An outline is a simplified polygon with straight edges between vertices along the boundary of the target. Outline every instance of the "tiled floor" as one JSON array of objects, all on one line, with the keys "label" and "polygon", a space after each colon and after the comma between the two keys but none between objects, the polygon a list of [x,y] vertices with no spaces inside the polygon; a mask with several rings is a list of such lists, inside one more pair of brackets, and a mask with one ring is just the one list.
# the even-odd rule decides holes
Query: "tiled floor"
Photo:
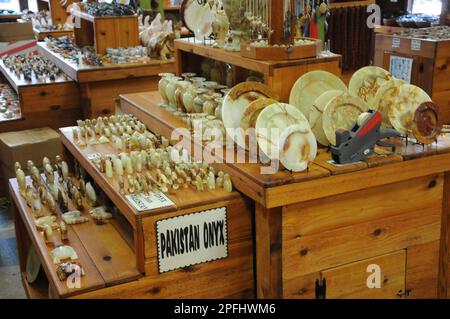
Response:
[{"label": "tiled floor", "polygon": [[19,269],[16,243],[14,230],[14,226],[11,213],[9,209],[5,207],[4,202],[0,197],[0,299],[9,298],[26,298],[26,296],[21,282]]}]

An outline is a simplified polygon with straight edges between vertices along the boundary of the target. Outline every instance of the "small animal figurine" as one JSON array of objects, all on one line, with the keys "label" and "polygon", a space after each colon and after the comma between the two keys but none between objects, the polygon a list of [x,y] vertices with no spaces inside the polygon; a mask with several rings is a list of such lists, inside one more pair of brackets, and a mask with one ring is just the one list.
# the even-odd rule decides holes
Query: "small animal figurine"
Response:
[{"label": "small animal figurine", "polygon": [[70,259],[72,261],[76,261],[78,258],[78,256],[73,248],[70,246],[64,245],[66,246],[60,246],[52,250],[51,253],[52,259],[54,264],[59,264],[62,262],[61,261]]}]

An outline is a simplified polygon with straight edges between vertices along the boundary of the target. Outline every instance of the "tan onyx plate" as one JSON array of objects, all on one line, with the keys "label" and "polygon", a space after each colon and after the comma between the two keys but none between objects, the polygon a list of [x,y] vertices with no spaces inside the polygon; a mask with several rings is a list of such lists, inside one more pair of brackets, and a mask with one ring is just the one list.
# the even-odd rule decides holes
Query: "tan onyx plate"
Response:
[{"label": "tan onyx plate", "polygon": [[374,101],[375,103],[375,97],[378,91],[385,83],[389,81],[393,78],[391,74],[387,71],[379,67],[373,66],[369,66],[360,69],[354,73],[350,81],[349,86],[349,93],[354,96],[360,98],[366,102],[371,108],[375,108]]},{"label": "tan onyx plate", "polygon": [[[243,82],[232,88],[225,97],[222,106],[222,119],[225,129],[232,129],[236,130],[241,128],[241,123],[245,111],[250,103],[262,98],[270,98],[278,101],[278,97],[270,88],[263,84],[258,82]],[[241,129],[230,136],[240,147],[245,148],[245,138]]]},{"label": "tan onyx plate", "polygon": [[310,132],[310,127],[308,122],[304,115],[295,107],[291,105],[283,103],[275,103],[263,109],[258,118],[256,124],[256,130],[258,145],[262,152],[270,159],[280,159],[279,145],[280,137],[284,130],[293,125],[304,125]]},{"label": "tan onyx plate", "polygon": [[323,113],[328,103],[334,98],[345,93],[345,92],[338,90],[331,90],[324,93],[318,97],[315,101],[311,110],[309,118],[309,122],[311,126],[312,131],[316,138],[319,143],[324,146],[329,146],[330,142],[326,136],[323,127]]},{"label": "tan onyx plate", "polygon": [[440,113],[438,105],[432,102],[425,102],[420,105],[415,112],[414,116],[413,127],[413,134],[417,141],[424,144],[431,144],[436,141],[442,130],[442,122]]},{"label": "tan onyx plate", "polygon": [[388,112],[390,122],[395,129],[402,135],[409,136],[413,134],[413,123],[415,112],[422,103],[427,102],[431,102],[431,99],[427,93],[419,87],[405,83],[400,86],[398,93],[391,97],[387,100],[390,105]]},{"label": "tan onyx plate", "polygon": [[245,110],[241,122],[241,127],[245,134],[246,132],[246,137],[245,148],[248,149],[249,147],[249,141],[253,141],[256,142],[256,136],[255,132],[256,122],[260,113],[261,113],[264,108],[270,105],[279,102],[275,100],[268,98],[261,98],[249,104]]},{"label": "tan onyx plate", "polygon": [[352,96],[348,93],[344,93],[332,99],[325,108],[323,115],[323,128],[326,136],[331,145],[336,145],[336,131],[341,128],[346,129],[351,129],[355,124],[362,113],[366,112],[369,108],[363,100],[357,97]]},{"label": "tan onyx plate", "polygon": [[201,41],[205,38],[209,37],[213,32],[212,28],[212,24],[214,17],[214,13],[208,3],[202,5],[196,0],[184,0],[181,7],[181,15],[185,26],[192,32],[193,32],[196,38]]},{"label": "tan onyx plate", "polygon": [[382,85],[375,96],[372,110],[373,109],[379,111],[382,115],[383,119],[382,123],[383,127],[392,127],[389,118],[388,114],[390,109],[392,105],[392,98],[398,95],[401,87],[405,82],[405,81],[394,78]]},{"label": "tan onyx plate", "polygon": [[301,123],[290,126],[284,130],[281,134],[278,147],[280,151],[280,163],[287,169],[294,172],[301,172],[307,169],[309,164],[314,160],[317,154],[317,143],[315,137],[306,121],[302,121]]},{"label": "tan onyx plate", "polygon": [[297,107],[308,119],[315,100],[322,94],[330,90],[336,90],[347,91],[347,87],[341,79],[332,73],[324,71],[311,71],[301,76],[294,85],[290,93],[289,104]]}]

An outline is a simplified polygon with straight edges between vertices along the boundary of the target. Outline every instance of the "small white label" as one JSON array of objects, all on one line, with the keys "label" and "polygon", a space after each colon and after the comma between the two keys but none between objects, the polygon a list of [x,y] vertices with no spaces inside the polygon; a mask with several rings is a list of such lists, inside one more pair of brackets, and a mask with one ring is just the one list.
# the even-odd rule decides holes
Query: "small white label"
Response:
[{"label": "small white label", "polygon": [[175,205],[165,194],[161,193],[151,193],[148,195],[142,194],[138,194],[126,195],[127,200],[131,203],[134,208],[140,212],[145,211],[152,210],[165,207],[173,206]]},{"label": "small white label", "polygon": [[412,39],[411,42],[411,50],[416,51],[420,51],[421,49],[421,40],[417,39]]},{"label": "small white label", "polygon": [[91,153],[93,154],[89,154],[87,155],[88,159],[92,161],[92,160],[97,159],[101,157],[101,154],[97,153]]},{"label": "small white label", "polygon": [[392,48],[400,48],[400,44],[401,42],[400,38],[396,37],[393,37],[392,40]]},{"label": "small white label", "polygon": [[343,167],[359,163],[363,163],[361,161],[352,163],[344,164],[339,164],[334,161],[335,160],[331,160],[326,163],[328,163],[334,166],[339,167]]},{"label": "small white label", "polygon": [[215,209],[187,215],[157,221],[157,236],[159,272],[162,273],[189,266],[225,258],[228,256],[227,235],[227,212],[226,207],[221,207]]}]

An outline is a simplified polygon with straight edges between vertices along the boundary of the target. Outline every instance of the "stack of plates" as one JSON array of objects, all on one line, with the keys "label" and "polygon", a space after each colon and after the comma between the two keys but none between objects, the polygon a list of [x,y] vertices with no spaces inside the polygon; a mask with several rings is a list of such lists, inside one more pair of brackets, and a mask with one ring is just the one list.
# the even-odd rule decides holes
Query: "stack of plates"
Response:
[{"label": "stack of plates", "polygon": [[[273,100],[277,101],[279,98],[272,90],[265,85],[258,82],[243,82],[232,88],[225,97],[222,106],[222,118],[224,126],[227,130],[227,134],[232,138],[234,142],[242,148],[248,149],[248,145],[246,145],[245,133],[242,129],[242,122],[244,119],[244,125],[250,127],[254,122],[262,108],[272,103]],[[271,99],[268,104],[267,101],[256,101],[260,99]]]},{"label": "stack of plates", "polygon": [[309,163],[313,161],[317,153],[317,144],[306,117],[295,107],[291,105],[282,103],[276,103],[270,105],[263,110],[258,117],[256,124],[256,131],[258,144],[261,151],[269,158],[273,160],[279,160],[286,169],[297,172],[306,170]]},{"label": "stack of plates", "polygon": [[312,109],[313,109],[315,100],[324,93],[331,90],[338,90],[346,92],[347,88],[343,81],[332,73],[324,71],[312,71],[305,74],[298,79],[291,90],[289,102],[292,105],[298,108],[306,118],[309,118]]}]

